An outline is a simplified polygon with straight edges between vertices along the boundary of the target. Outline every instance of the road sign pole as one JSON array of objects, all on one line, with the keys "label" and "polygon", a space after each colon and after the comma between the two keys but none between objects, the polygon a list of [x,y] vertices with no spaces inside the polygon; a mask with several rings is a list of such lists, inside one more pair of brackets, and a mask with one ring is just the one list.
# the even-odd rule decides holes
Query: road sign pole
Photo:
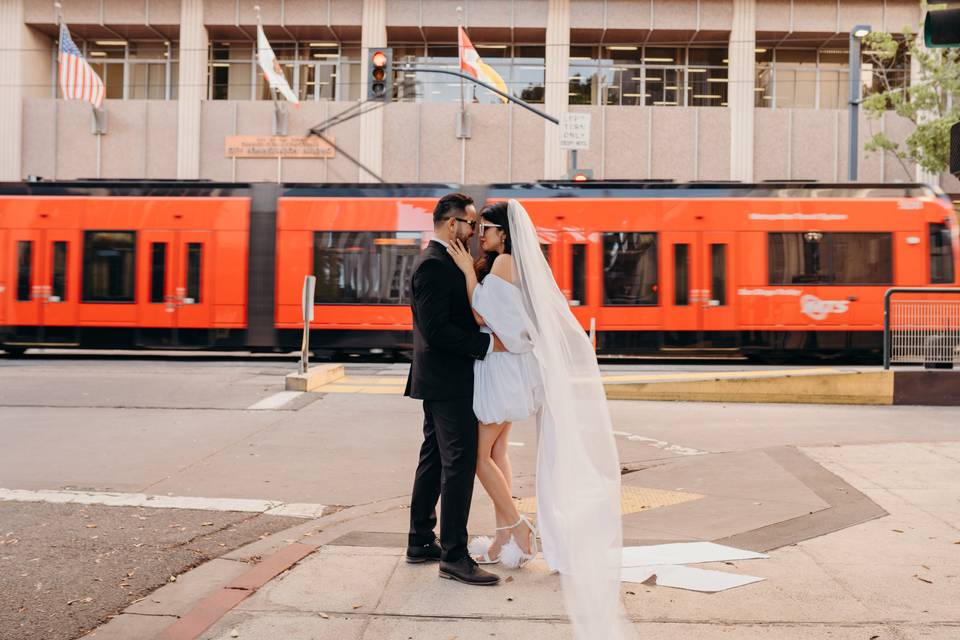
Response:
[{"label": "road sign pole", "polygon": [[310,323],[314,318],[314,297],[316,278],[314,275],[306,275],[304,281],[302,293],[302,312],[304,324],[299,372],[301,374],[306,374],[309,366],[309,337]]}]

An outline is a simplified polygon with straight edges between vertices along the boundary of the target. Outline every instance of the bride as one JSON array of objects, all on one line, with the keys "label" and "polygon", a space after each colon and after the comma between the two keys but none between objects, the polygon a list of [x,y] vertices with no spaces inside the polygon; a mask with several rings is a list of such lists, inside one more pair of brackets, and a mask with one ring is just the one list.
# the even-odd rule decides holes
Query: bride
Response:
[{"label": "bride", "polygon": [[[621,607],[619,597],[622,536],[620,513],[620,472],[612,425],[593,347],[556,284],[540,248],[536,229],[524,208],[515,199],[486,206],[480,213],[479,239],[486,256],[475,265],[468,251],[458,240],[447,249],[467,279],[467,294],[478,322],[499,337],[510,353],[494,353],[475,364],[474,410],[479,420],[478,477],[493,501],[497,520],[497,537],[472,544],[481,561],[520,567],[536,555],[536,538],[539,533],[545,562],[561,575],[565,603],[577,640],[598,639],[622,640],[633,637]],[[538,438],[537,473],[537,532],[526,516],[518,513],[511,495],[511,473],[506,447],[511,422],[537,414]]]}]

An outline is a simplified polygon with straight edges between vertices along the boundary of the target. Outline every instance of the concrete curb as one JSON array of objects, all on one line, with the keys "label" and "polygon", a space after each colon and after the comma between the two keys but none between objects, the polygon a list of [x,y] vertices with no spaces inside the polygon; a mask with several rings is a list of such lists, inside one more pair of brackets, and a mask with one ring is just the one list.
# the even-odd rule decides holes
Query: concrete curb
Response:
[{"label": "concrete curb", "polygon": [[949,371],[837,371],[806,374],[796,373],[774,376],[749,375],[706,378],[698,380],[680,381],[606,382],[604,386],[608,399],[613,400],[750,403],[956,406],[960,405],[960,373]]}]

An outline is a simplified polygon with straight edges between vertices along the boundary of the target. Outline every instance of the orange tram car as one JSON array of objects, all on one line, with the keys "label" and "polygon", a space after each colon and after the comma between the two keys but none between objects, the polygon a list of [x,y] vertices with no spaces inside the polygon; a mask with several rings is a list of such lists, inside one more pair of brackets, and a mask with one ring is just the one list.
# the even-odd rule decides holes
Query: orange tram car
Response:
[{"label": "orange tram car", "polygon": [[[400,357],[411,348],[411,315],[407,288],[414,262],[431,236],[433,204],[457,185],[302,185],[84,181],[0,184],[0,348],[16,355],[31,347],[220,349],[283,352],[299,349],[302,330],[300,299],[304,275],[317,276],[310,348],[318,355],[379,353]],[[515,197],[523,202],[539,229],[543,252],[584,331],[594,330],[600,356],[740,354],[759,357],[863,355],[878,359],[882,344],[883,294],[890,286],[957,286],[960,263],[957,217],[944,194],[919,184],[552,182],[462,188],[482,202]]]}]

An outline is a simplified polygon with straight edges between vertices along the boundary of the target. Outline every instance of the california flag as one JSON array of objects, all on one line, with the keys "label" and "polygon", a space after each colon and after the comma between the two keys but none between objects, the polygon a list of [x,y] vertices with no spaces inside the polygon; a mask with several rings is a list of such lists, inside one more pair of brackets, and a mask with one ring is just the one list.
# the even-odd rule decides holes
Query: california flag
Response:
[{"label": "california flag", "polygon": [[299,100],[290,87],[279,63],[263,31],[262,26],[257,25],[257,57],[258,63],[271,89],[278,91],[290,102],[299,105]]},{"label": "california flag", "polygon": [[[491,67],[482,61],[463,28],[458,26],[459,42],[460,66],[462,71],[477,79],[495,87],[504,93],[508,93],[508,88],[499,74]],[[507,102],[506,98],[501,97],[502,102]]]}]

